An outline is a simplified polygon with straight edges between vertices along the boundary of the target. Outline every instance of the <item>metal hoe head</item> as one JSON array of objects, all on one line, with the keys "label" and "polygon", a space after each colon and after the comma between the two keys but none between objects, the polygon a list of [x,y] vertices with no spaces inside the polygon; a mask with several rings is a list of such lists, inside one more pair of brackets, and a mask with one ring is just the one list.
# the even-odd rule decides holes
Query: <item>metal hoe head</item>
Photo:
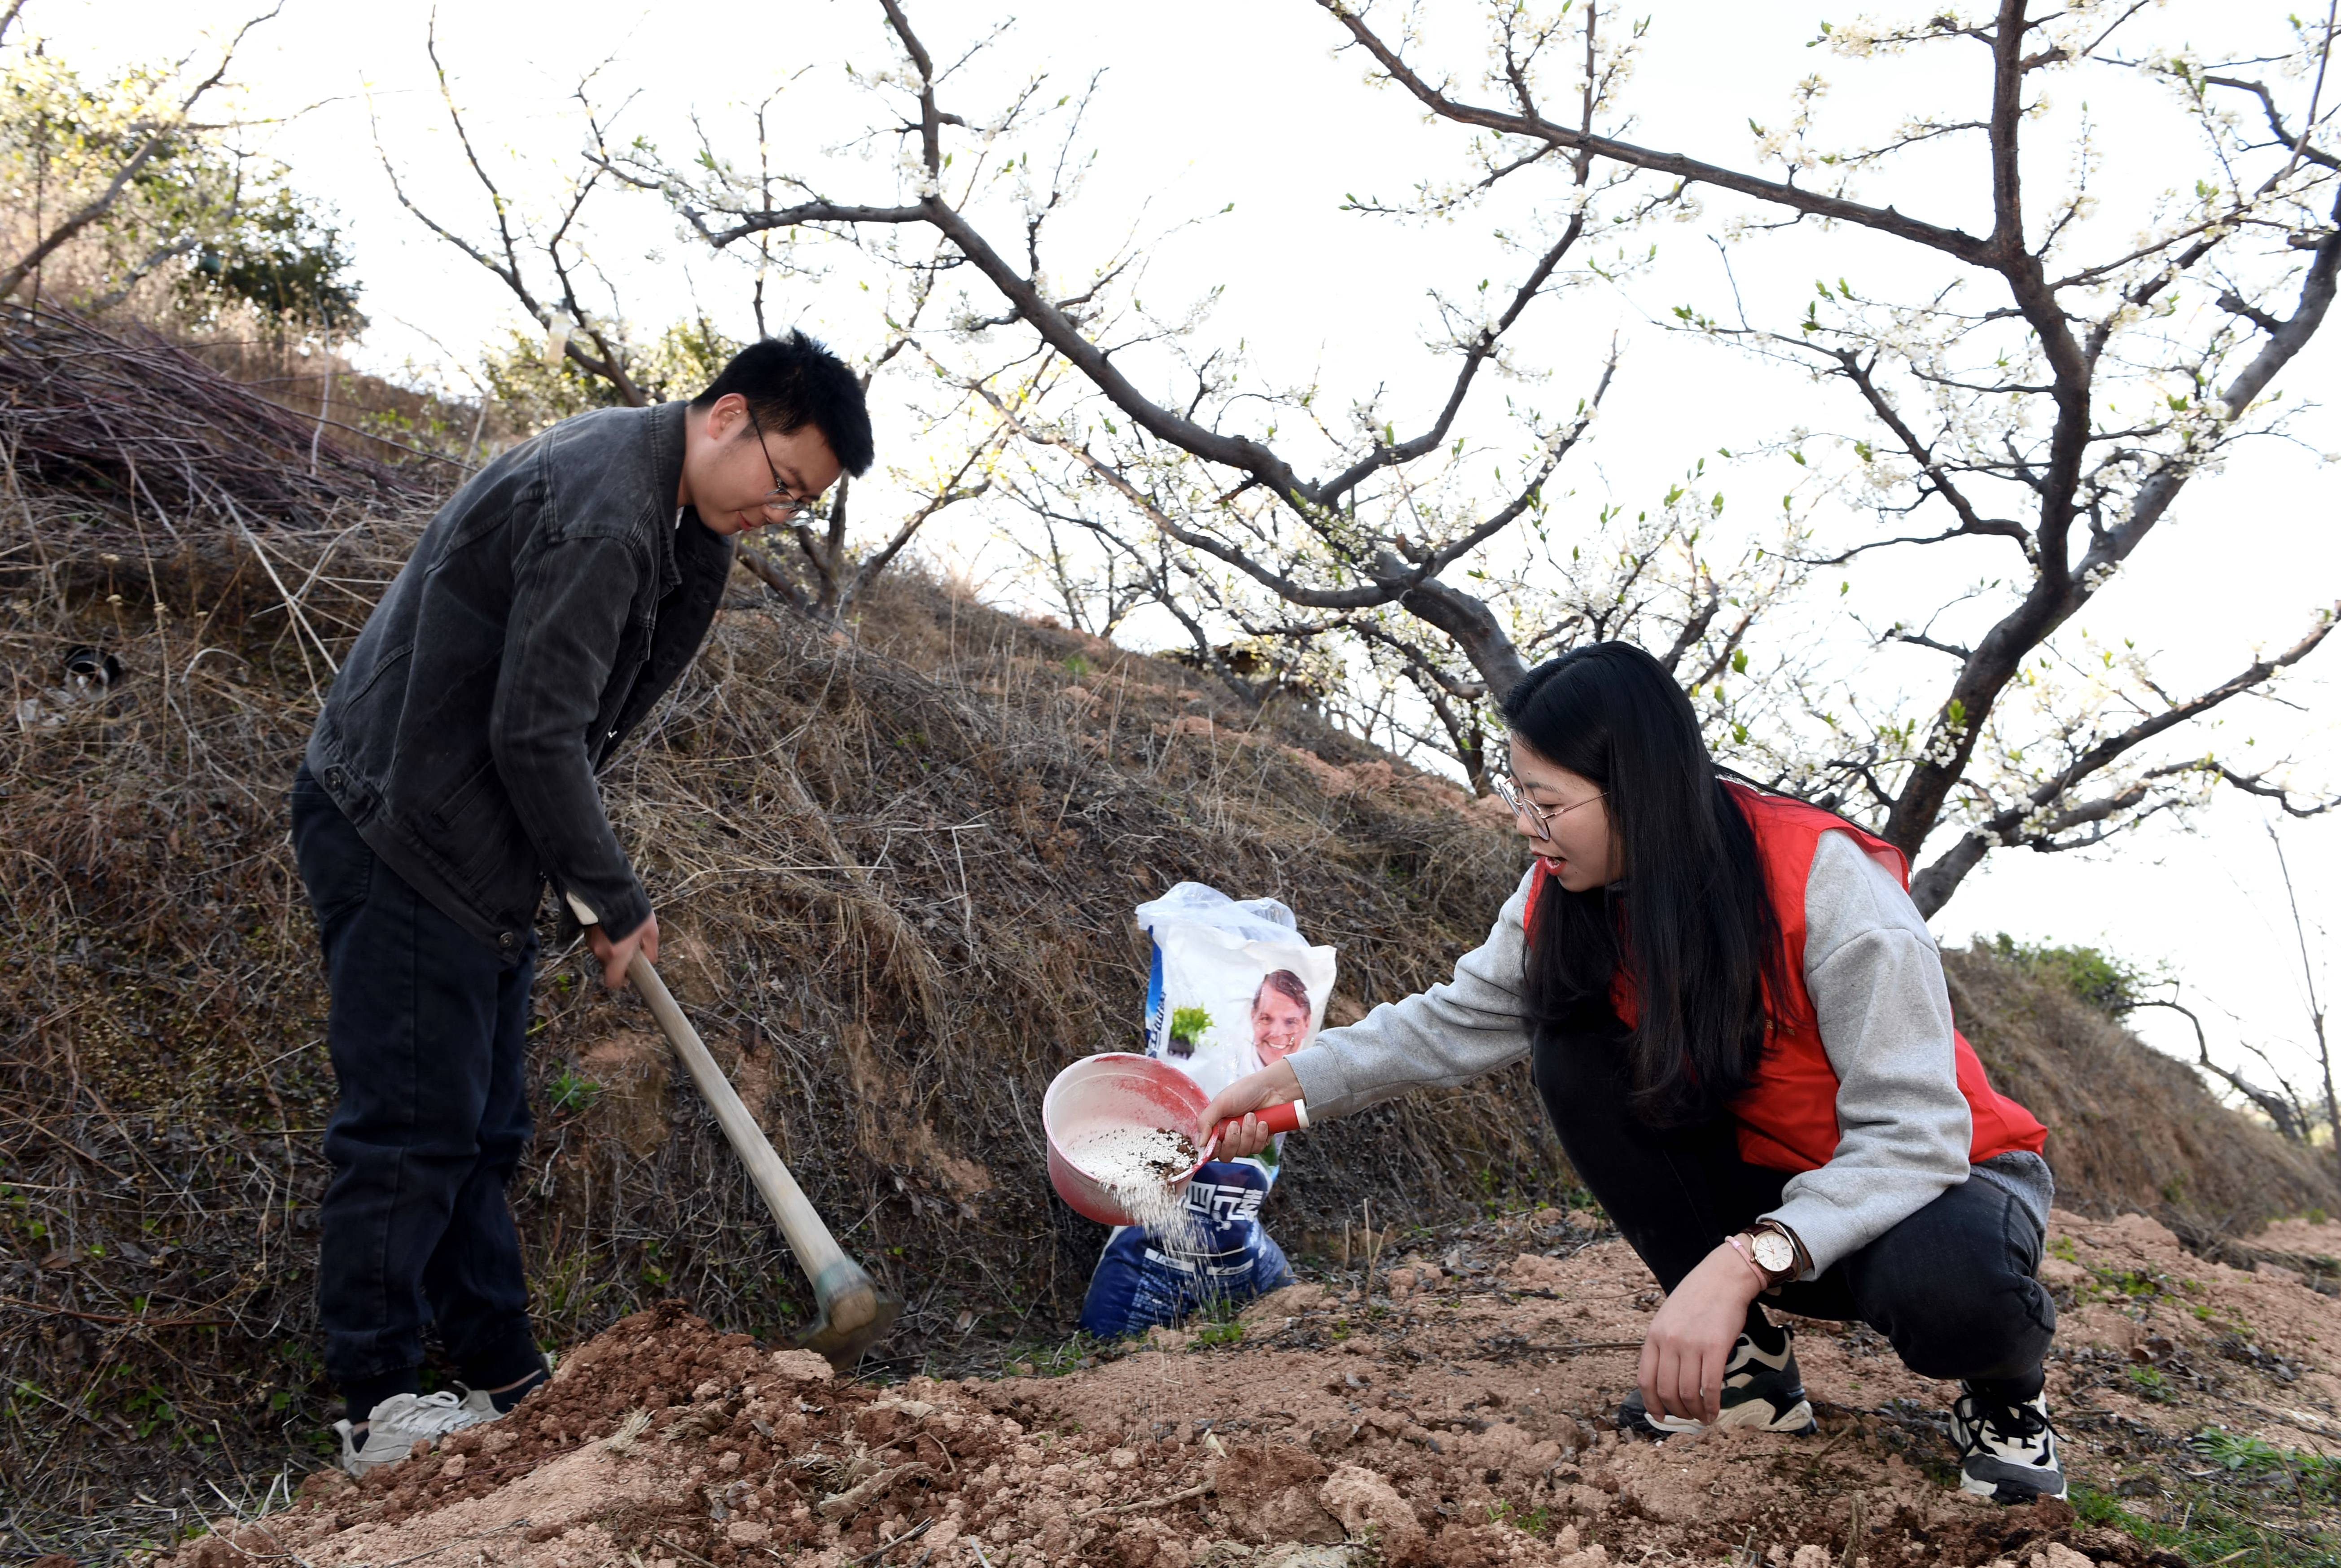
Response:
[{"label": "metal hoe head", "polygon": [[822,1355],[839,1373],[851,1371],[872,1346],[884,1338],[903,1307],[900,1298],[880,1285],[851,1257],[842,1257],[822,1270],[813,1282],[816,1303],[816,1320],[794,1337],[796,1345]]}]

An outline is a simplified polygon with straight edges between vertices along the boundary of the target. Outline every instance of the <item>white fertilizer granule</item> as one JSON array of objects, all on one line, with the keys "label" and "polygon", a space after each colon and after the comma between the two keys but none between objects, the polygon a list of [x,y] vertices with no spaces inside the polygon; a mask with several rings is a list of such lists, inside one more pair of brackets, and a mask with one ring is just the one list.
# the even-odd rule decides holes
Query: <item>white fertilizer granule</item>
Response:
[{"label": "white fertilizer granule", "polygon": [[1125,1126],[1094,1131],[1066,1148],[1070,1161],[1105,1187],[1112,1201],[1136,1224],[1146,1228],[1167,1252],[1192,1253],[1200,1249],[1200,1236],[1188,1210],[1183,1185],[1173,1184],[1198,1163],[1199,1152],[1190,1138],[1172,1129]]}]

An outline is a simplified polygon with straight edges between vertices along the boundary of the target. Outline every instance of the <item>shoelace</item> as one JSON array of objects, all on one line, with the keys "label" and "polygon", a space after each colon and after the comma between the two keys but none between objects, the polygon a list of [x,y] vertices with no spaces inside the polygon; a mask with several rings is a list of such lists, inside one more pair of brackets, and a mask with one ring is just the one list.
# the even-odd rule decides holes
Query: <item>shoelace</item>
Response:
[{"label": "shoelace", "polygon": [[2017,1404],[1998,1401],[1990,1401],[1971,1393],[1963,1397],[1970,1411],[1970,1423],[1979,1435],[1987,1434],[2031,1446],[2044,1433],[2056,1434],[2053,1420],[2029,1404]]}]

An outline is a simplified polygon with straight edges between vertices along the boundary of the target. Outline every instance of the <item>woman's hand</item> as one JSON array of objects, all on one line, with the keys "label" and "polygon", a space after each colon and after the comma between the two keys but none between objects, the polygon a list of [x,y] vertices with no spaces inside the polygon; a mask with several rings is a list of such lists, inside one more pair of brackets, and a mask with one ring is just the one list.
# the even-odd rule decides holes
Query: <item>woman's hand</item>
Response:
[{"label": "woman's hand", "polygon": [[1234,1082],[1213,1097],[1202,1116],[1205,1136],[1224,1119],[1241,1118],[1225,1136],[1211,1157],[1222,1159],[1240,1158],[1258,1154],[1269,1145],[1274,1135],[1264,1129],[1250,1113],[1303,1097],[1300,1083],[1286,1059],[1280,1059]]},{"label": "woman's hand", "polygon": [[1728,1242],[1715,1249],[1669,1295],[1647,1333],[1640,1357],[1639,1384],[1648,1411],[1711,1424],[1719,1416],[1724,1370],[1737,1339],[1743,1331],[1748,1306],[1762,1293],[1762,1283],[1748,1260]]}]

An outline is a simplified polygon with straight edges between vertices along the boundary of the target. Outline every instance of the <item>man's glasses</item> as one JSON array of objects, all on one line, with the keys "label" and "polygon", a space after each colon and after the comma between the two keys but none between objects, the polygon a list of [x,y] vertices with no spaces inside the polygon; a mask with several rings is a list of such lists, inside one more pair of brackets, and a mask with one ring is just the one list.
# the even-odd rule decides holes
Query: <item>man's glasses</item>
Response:
[{"label": "man's glasses", "polygon": [[1524,796],[1514,780],[1499,773],[1490,779],[1490,785],[1494,791],[1517,816],[1526,815],[1537,823],[1539,836],[1549,838],[1554,823],[1569,812],[1605,798],[1603,794],[1598,793],[1581,801],[1549,812]]},{"label": "man's glasses", "polygon": [[772,490],[762,504],[762,514],[768,522],[777,525],[788,523],[809,513],[816,502],[814,499],[797,496],[783,481],[772,460],[752,405],[747,404],[746,411],[760,452],[763,455],[773,481]]}]

